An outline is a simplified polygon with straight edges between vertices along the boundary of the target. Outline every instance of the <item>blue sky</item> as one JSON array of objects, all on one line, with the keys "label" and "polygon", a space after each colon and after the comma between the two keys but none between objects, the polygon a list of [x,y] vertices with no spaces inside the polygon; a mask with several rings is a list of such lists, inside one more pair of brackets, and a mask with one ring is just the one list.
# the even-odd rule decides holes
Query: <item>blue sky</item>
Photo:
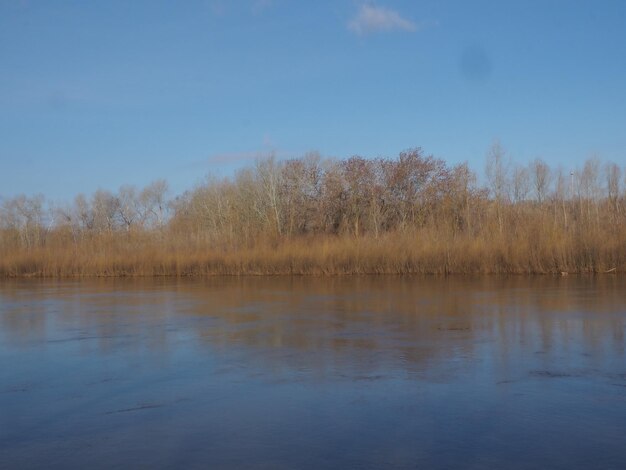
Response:
[{"label": "blue sky", "polygon": [[90,193],[99,187],[114,190],[124,183],[142,185],[164,176],[175,194],[191,187],[209,173],[226,174],[273,150],[280,157],[299,156],[314,149],[325,156],[395,156],[401,150],[416,146],[451,163],[467,161],[481,172],[486,152],[497,138],[515,161],[526,162],[539,156],[553,165],[577,166],[592,155],[626,165],[626,1],[444,1],[397,1],[363,2],[347,0],[305,2],[293,0],[101,1],[0,0],[0,196],[41,192],[54,199],[67,200],[80,192]]}]

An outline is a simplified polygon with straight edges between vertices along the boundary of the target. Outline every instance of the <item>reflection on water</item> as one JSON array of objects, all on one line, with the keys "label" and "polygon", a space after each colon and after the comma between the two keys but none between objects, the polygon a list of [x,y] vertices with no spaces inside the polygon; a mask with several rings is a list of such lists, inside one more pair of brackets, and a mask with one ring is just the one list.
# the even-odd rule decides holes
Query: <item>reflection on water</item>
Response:
[{"label": "reflection on water", "polygon": [[0,281],[0,467],[21,468],[84,466],[104,468],[121,465],[134,467],[335,468],[453,468],[621,468],[626,454],[626,360],[624,335],[626,324],[626,283],[621,277],[448,278],[387,276],[334,278],[242,278],[67,281]]}]

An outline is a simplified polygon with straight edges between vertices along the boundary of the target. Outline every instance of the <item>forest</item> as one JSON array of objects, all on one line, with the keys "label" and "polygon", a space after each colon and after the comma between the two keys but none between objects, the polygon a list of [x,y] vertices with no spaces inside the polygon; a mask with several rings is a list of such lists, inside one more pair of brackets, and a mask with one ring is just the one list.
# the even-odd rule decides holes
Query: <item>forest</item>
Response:
[{"label": "forest", "polygon": [[498,142],[488,152],[484,174],[480,178],[467,164],[451,165],[416,148],[404,151],[395,158],[368,158],[326,159],[315,153],[292,159],[261,158],[226,178],[207,177],[204,182],[180,195],[171,198],[166,180],[158,180],[141,189],[125,184],[116,193],[99,189],[89,196],[81,194],[66,205],[48,203],[43,195],[13,197],[0,199],[0,277],[20,277],[252,275],[281,274],[410,274],[500,273],[519,274],[617,273],[626,270],[626,196],[622,168],[592,157],[579,168],[552,168],[540,158],[524,165],[512,163]]}]

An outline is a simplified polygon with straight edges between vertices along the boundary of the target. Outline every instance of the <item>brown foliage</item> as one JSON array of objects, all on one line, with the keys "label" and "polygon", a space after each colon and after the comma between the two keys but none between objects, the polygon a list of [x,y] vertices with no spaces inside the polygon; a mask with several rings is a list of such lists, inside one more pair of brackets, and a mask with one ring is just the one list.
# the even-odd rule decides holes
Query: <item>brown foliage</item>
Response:
[{"label": "brown foliage", "polygon": [[503,150],[499,146],[490,153],[488,188],[477,187],[475,176],[466,164],[453,167],[414,148],[393,159],[353,157],[344,161],[327,161],[314,154],[282,162],[269,158],[238,172],[233,179],[210,180],[170,202],[165,200],[166,184],[162,180],[140,190],[124,185],[117,194],[99,190],[90,198],[80,195],[71,207],[45,211],[43,197],[18,197],[4,202],[0,209],[0,276],[125,276],[188,275],[404,273],[544,273],[624,271],[626,267],[626,210],[620,183],[621,171],[615,164],[606,166],[605,187],[600,177],[598,160],[592,160],[568,179],[563,169],[554,172],[539,158],[526,169],[519,166],[509,173],[502,162]]}]

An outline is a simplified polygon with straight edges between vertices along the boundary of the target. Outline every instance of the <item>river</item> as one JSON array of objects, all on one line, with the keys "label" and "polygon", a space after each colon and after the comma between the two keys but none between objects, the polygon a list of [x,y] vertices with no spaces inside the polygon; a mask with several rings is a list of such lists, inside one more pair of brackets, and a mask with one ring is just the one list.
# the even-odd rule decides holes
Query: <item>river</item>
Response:
[{"label": "river", "polygon": [[182,279],[0,280],[0,468],[431,468],[435,469],[624,468],[626,457],[626,279],[607,274],[600,277],[405,277],[401,276],[341,277],[261,277]]}]

